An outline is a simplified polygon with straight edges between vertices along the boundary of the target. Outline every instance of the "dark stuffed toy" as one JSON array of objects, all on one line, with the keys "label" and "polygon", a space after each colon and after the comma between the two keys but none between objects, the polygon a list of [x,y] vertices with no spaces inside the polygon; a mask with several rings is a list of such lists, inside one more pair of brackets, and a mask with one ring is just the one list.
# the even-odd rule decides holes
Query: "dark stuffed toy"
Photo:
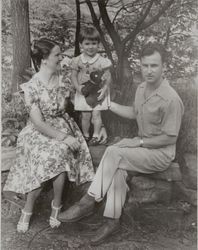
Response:
[{"label": "dark stuffed toy", "polygon": [[95,107],[102,102],[102,100],[98,101],[98,96],[101,94],[97,92],[103,87],[102,80],[102,76],[104,72],[105,71],[98,70],[90,73],[90,80],[86,82],[83,83],[84,87],[82,87],[81,91],[82,93],[85,97],[87,104],[93,108]]}]

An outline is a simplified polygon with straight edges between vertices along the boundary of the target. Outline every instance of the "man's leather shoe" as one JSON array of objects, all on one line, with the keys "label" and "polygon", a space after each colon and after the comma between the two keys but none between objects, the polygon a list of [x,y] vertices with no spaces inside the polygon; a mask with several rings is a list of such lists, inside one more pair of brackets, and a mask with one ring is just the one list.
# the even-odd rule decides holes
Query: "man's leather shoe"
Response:
[{"label": "man's leather shoe", "polygon": [[91,245],[95,246],[100,244],[104,242],[107,238],[113,234],[117,233],[120,229],[120,224],[118,219],[108,219],[108,222],[100,228],[97,230],[96,235],[92,238],[91,243]]},{"label": "man's leather shoe", "polygon": [[65,211],[61,213],[59,213],[58,218],[59,221],[64,222],[74,222],[79,221],[79,220],[92,214],[93,214],[94,208],[94,203],[82,204],[79,202],[77,203]]}]

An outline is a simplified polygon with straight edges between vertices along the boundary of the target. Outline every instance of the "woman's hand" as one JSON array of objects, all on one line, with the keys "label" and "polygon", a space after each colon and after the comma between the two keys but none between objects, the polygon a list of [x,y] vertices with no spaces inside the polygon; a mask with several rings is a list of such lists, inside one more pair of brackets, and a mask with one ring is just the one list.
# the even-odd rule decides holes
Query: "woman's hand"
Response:
[{"label": "woman's hand", "polygon": [[68,136],[64,141],[70,148],[72,151],[77,151],[79,149],[80,145],[80,144],[76,138],[72,136]]},{"label": "woman's hand", "polygon": [[66,137],[67,139],[67,134],[63,133],[64,132],[59,132],[57,136],[55,138],[56,140],[61,141],[63,141]]},{"label": "woman's hand", "polygon": [[98,91],[99,94],[100,92],[100,94],[97,99],[98,99],[98,101],[102,100],[103,99],[105,94],[107,90],[107,86],[106,85]]}]

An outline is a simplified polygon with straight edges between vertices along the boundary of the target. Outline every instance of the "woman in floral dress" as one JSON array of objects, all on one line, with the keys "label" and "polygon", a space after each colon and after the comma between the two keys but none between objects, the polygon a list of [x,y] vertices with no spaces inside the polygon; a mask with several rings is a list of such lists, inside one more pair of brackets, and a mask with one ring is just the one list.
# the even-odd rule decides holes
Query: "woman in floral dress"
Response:
[{"label": "woman in floral dress", "polygon": [[42,189],[43,183],[51,179],[53,183],[54,195],[51,205],[52,209],[49,222],[51,227],[58,227],[61,223],[56,219],[61,208],[62,193],[66,175],[67,174],[70,181],[80,184],[92,180],[94,171],[88,147],[77,125],[74,121],[65,111],[69,95],[69,91],[62,81],[58,74],[60,67],[60,62],[62,58],[59,46],[54,42],[48,39],[41,39],[35,42],[32,54],[34,61],[39,67],[39,71],[34,75],[30,81],[21,85],[21,87],[24,92],[26,105],[30,118],[26,127],[20,133],[18,137],[17,146],[16,164],[11,167],[4,189],[6,191],[11,191],[24,194],[27,194],[27,199],[17,226],[18,232],[26,232],[29,227],[29,223],[35,201]]}]

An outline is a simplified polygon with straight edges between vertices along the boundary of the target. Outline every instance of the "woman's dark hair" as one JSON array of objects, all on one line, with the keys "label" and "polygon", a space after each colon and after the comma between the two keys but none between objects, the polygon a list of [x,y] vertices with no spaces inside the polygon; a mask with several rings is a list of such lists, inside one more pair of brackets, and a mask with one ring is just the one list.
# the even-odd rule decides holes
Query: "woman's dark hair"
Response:
[{"label": "woman's dark hair", "polygon": [[148,56],[149,56],[155,53],[156,52],[158,52],[160,54],[162,62],[163,64],[166,60],[166,52],[163,46],[160,44],[156,42],[150,42],[148,43],[143,47],[141,52],[140,55],[140,61],[143,57]]},{"label": "woman's dark hair", "polygon": [[88,39],[88,40],[100,42],[100,35],[98,31],[97,31],[95,27],[91,26],[85,26],[83,27],[82,27],[79,37],[79,42],[81,43],[84,41],[82,40]]},{"label": "woman's dark hair", "polygon": [[34,40],[32,44],[31,55],[35,69],[37,72],[39,69],[41,64],[41,60],[43,59],[47,59],[51,52],[53,48],[57,45],[58,45],[57,43],[49,39],[45,38],[42,38],[38,40]]}]

